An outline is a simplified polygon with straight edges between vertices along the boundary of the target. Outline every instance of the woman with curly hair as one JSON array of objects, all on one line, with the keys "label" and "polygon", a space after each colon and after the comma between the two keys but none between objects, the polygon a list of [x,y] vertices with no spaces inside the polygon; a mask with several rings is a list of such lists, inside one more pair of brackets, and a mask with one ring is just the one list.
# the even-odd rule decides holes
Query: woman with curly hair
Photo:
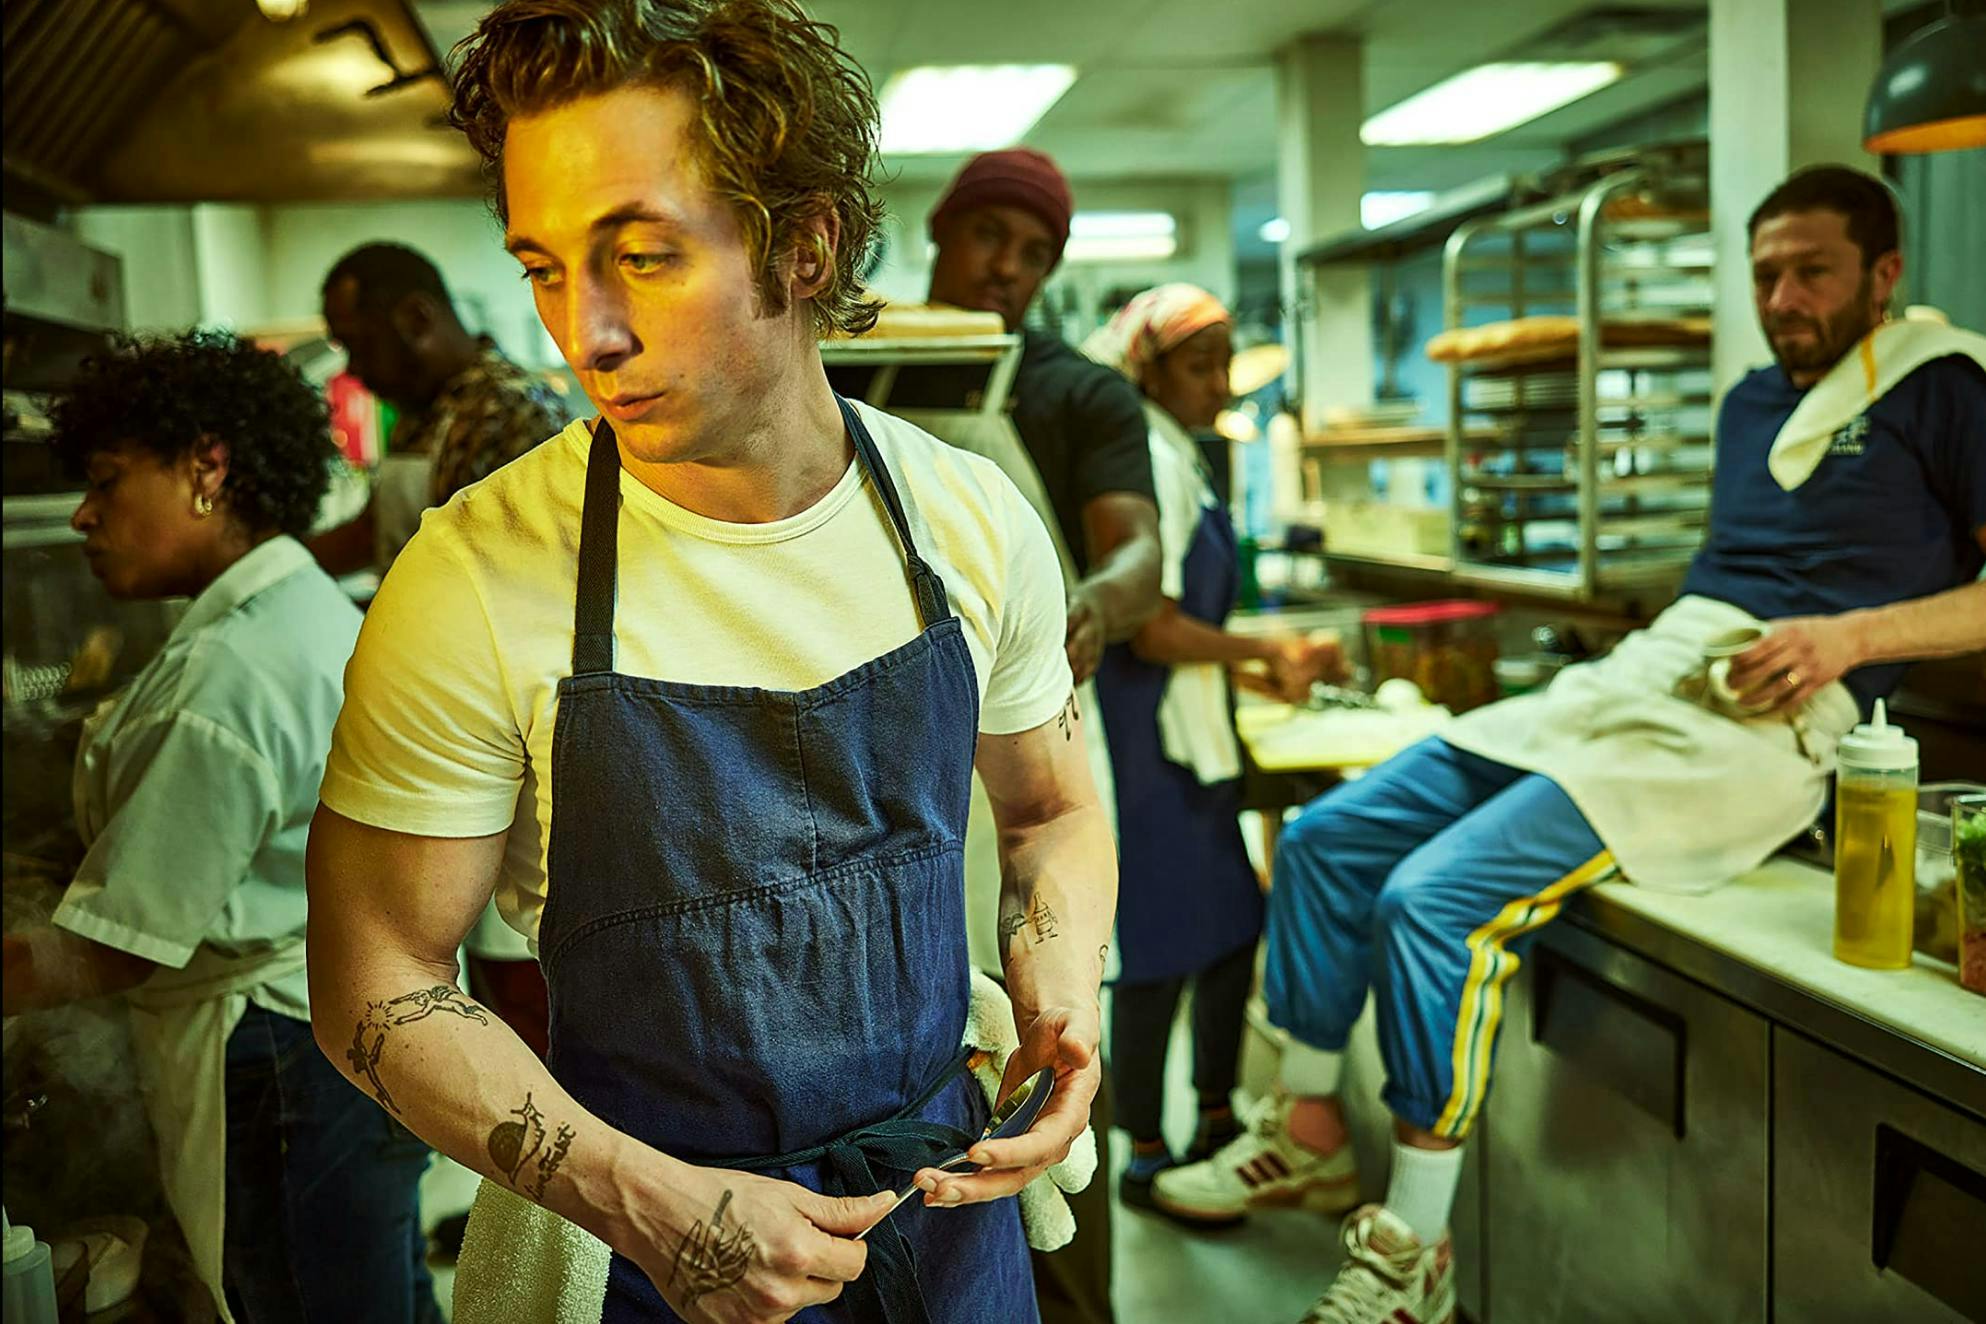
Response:
[{"label": "woman with curly hair", "polygon": [[56,448],[89,485],[73,520],[92,570],[114,597],[192,599],[162,651],[86,724],[73,785],[86,854],[49,927],[5,938],[5,1014],[122,992],[127,999],[168,1198],[224,1321],[436,1319],[417,1216],[416,1188],[428,1150],[347,1083],[312,1042],[304,961],[306,839],[360,615],[298,541],[316,515],[334,457],[324,401],[277,356],[226,334],[198,332],[149,342],[126,341],[92,363],[55,408]]}]

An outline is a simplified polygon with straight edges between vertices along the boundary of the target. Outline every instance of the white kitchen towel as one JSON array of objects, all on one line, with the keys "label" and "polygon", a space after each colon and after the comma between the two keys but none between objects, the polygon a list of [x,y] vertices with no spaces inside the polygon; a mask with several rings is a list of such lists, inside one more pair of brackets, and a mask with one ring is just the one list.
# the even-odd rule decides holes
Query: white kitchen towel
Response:
[{"label": "white kitchen towel", "polygon": [[[1203,785],[1217,784],[1241,776],[1240,750],[1233,724],[1226,668],[1221,664],[1193,663],[1172,665],[1156,716],[1165,759],[1192,771]],[[1175,601],[1182,596],[1184,564],[1203,520],[1217,501],[1196,445],[1167,411],[1147,400],[1148,444],[1159,514],[1162,593]]]},{"label": "white kitchen towel", "polygon": [[1834,437],[1918,367],[1938,358],[1956,355],[1970,358],[1986,369],[1986,336],[1950,326],[1933,309],[1911,308],[1902,320],[1885,322],[1868,333],[1809,390],[1777,434],[1768,457],[1768,470],[1783,490],[1793,490],[1808,480],[1829,452]]}]

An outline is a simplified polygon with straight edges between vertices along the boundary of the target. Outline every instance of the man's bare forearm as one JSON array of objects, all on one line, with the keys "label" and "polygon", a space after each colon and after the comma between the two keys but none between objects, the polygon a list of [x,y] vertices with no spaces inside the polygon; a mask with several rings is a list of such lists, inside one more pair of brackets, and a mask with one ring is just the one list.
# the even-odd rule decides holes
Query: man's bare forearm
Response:
[{"label": "man's bare forearm", "polygon": [[1855,629],[1861,665],[1904,662],[1943,657],[1986,649],[1986,582],[1978,582],[1936,594],[1887,606],[1844,613],[1843,621]]},{"label": "man's bare forearm", "polygon": [[1005,829],[1001,832],[1002,880],[999,927],[1003,966],[1018,1023],[1048,1007],[1095,1007],[1115,910],[1117,881],[1114,845],[1103,810],[1093,802],[1040,822]]},{"label": "man's bare forearm", "polygon": [[688,1167],[634,1141],[584,1109],[559,1086],[538,1058],[499,1017],[457,989],[454,969],[387,953],[341,961],[311,953],[311,1001],[316,1039],[328,1058],[355,1084],[422,1139],[461,1164],[570,1220],[616,1248],[645,1236],[654,1242]]},{"label": "man's bare forearm", "polygon": [[1101,557],[1078,587],[1095,601],[1102,615],[1105,639],[1113,643],[1127,641],[1158,612],[1164,601],[1160,593],[1160,551],[1155,537],[1136,537],[1117,546]]}]

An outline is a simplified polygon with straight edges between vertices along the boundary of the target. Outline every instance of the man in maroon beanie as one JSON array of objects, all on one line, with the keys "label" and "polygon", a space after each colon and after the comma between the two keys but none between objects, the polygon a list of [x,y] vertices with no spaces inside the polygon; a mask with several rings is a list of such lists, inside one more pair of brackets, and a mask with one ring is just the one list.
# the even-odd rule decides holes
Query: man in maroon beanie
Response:
[{"label": "man in maroon beanie", "polygon": [[1105,643],[1127,640],[1160,608],[1160,555],[1146,425],[1140,396],[1126,378],[1083,357],[1056,335],[1022,328],[1025,312],[1063,255],[1074,207],[1069,184],[1049,156],[1028,148],[983,153],[967,163],[930,216],[930,232],[937,248],[930,289],[930,302],[1001,314],[1008,329],[1024,337],[1023,358],[1013,388],[1012,420],[1048,494],[1059,527],[1050,530],[1065,544],[1080,580],[1070,589],[1068,653],[1078,684],[1095,671]]},{"label": "man in maroon beanie", "polygon": [[[995,458],[1005,467],[1032,467],[1034,474],[1009,473],[1023,491],[1043,491],[1055,518],[1045,521],[1073,567],[1066,644],[1069,662],[1079,684],[1095,672],[1106,643],[1128,640],[1161,606],[1158,528],[1146,421],[1139,393],[1126,378],[1080,355],[1057,335],[1023,328],[1025,312],[1062,256],[1074,207],[1068,182],[1050,158],[1028,148],[983,153],[965,166],[929,218],[936,250],[929,301],[1000,314],[1008,330],[1023,334],[1023,357],[1012,390],[1011,418],[1026,454]],[[1110,1198],[1108,1181],[1099,1179],[1071,1200],[1078,1227],[1074,1241],[1056,1253],[1033,1255],[1037,1298],[1044,1324],[1108,1324],[1113,1319],[1110,1296]],[[1104,1155],[1112,1122],[1107,1085],[1092,1104],[1092,1126]]]}]

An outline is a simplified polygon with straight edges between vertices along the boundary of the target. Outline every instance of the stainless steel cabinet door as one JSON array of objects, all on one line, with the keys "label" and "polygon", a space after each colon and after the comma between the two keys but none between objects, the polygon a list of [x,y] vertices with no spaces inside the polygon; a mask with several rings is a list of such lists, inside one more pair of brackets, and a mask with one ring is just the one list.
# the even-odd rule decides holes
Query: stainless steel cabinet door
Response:
[{"label": "stainless steel cabinet door", "polygon": [[1549,929],[1510,985],[1491,1097],[1494,1122],[1487,1153],[1484,1217],[1490,1324],[1636,1324],[1755,1324],[1767,1315],[1769,1024],[1718,995],[1570,925]]},{"label": "stainless steel cabinet door", "polygon": [[1780,1029],[1774,1035],[1774,1140],[1773,1217],[1775,1320],[1781,1324],[1872,1324],[1986,1320],[1986,1123],[1935,1101],[1791,1031]]}]

